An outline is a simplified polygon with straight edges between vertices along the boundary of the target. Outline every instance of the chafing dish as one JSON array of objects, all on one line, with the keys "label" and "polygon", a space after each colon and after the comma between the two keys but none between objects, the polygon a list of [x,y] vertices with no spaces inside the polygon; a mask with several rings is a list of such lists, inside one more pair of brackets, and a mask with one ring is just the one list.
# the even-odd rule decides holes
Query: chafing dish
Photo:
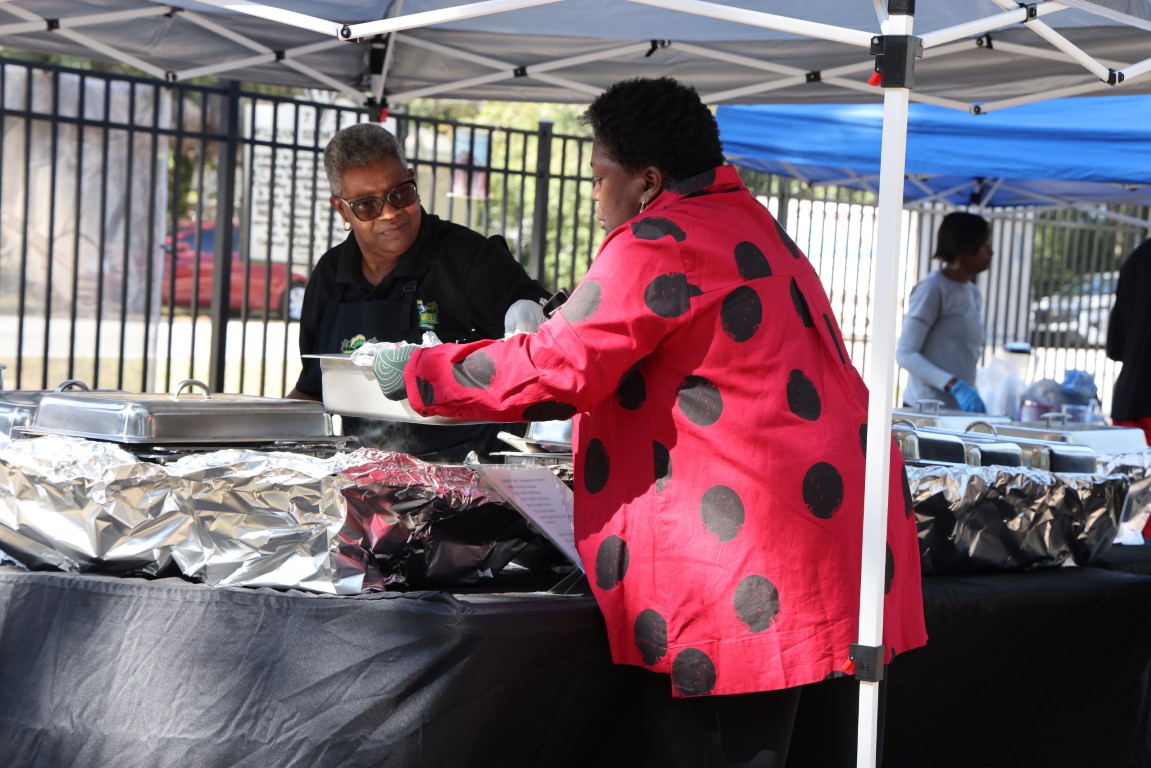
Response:
[{"label": "chafing dish", "polygon": [[974,422],[965,429],[977,429],[1010,438],[1017,437],[1086,447],[1098,452],[1113,453],[1146,449],[1148,447],[1142,430],[1096,423],[1066,422],[1062,413],[1054,413],[1042,421],[1001,423]]},{"label": "chafing dish", "polygon": [[[172,394],[89,391],[80,392],[60,391],[47,394],[41,399],[32,423],[21,431],[31,434],[52,434],[131,444],[165,445],[244,443],[328,439],[333,436],[332,418],[321,403],[235,394],[212,394],[202,381],[187,380],[180,383]],[[199,393],[183,394],[185,389],[201,389]]]},{"label": "chafing dish", "polygon": [[919,400],[913,408],[896,408],[892,410],[892,418],[906,421],[917,426],[928,426],[963,431],[973,422],[980,421],[991,423],[1009,423],[1010,419],[1005,416],[994,416],[942,408],[943,402],[935,400]]},{"label": "chafing dish", "polygon": [[550,466],[569,464],[573,463],[573,455],[569,453],[561,453],[522,451],[503,451],[501,452],[493,452],[489,455],[502,457],[503,463],[511,465]]},{"label": "chafing dish", "polygon": [[0,433],[15,438],[23,436],[21,430],[32,423],[40,403],[44,396],[52,391],[59,392],[71,389],[89,390],[88,385],[81,380],[66,380],[54,390],[24,390],[0,391]]},{"label": "chafing dish", "polygon": [[991,424],[984,422],[975,422],[968,429],[968,434],[977,433],[988,434],[1001,438],[1005,438],[1019,445],[1023,452],[1024,465],[1056,472],[1076,472],[1095,473],[1097,467],[1096,452],[1089,447],[1053,440],[1042,439],[1037,435],[1020,434],[1017,430],[1007,431],[1012,425]]},{"label": "chafing dish", "polygon": [[957,435],[923,428],[909,421],[899,419],[892,422],[892,434],[906,462],[922,465],[931,464],[966,464],[967,456],[962,439]]},{"label": "chafing dish", "polygon": [[525,433],[524,441],[547,450],[557,450],[570,452],[572,447],[572,420],[565,420],[530,422]]}]

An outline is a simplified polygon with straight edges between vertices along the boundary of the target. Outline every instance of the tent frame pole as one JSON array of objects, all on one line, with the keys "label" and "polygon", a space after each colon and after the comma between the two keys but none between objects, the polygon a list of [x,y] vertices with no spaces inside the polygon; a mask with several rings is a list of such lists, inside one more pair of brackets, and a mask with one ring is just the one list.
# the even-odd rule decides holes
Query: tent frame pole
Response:
[{"label": "tent frame pole", "polygon": [[[860,679],[857,760],[858,768],[873,768],[877,765],[878,727],[880,720],[879,680],[882,676],[882,651],[887,525],[891,462],[891,410],[895,379],[894,348],[900,246],[909,97],[911,78],[898,78],[899,87],[889,86],[884,89],[884,103],[877,224],[876,264],[873,274],[873,339],[878,341],[870,370],[864,499],[864,510],[860,583],[859,647],[878,649],[880,665],[870,679]],[[888,8],[907,12],[890,14],[887,31],[890,36],[912,35],[914,3],[891,3]],[[914,70],[914,55],[906,66]]]}]

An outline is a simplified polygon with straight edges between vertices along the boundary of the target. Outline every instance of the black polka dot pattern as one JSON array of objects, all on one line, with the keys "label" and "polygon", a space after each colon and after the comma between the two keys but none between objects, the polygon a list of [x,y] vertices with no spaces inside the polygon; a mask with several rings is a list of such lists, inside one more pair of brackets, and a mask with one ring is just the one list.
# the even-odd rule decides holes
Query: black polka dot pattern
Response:
[{"label": "black polka dot pattern", "polygon": [[715,183],[716,174],[714,167],[695,176],[684,179],[668,186],[668,190],[680,195],[687,196],[703,190]]},{"label": "black polka dot pattern", "polygon": [[651,609],[644,609],[636,618],[634,625],[634,634],[635,642],[644,663],[650,665],[655,665],[666,655],[668,648],[666,620],[657,612]]},{"label": "black polka dot pattern", "polygon": [[732,541],[739,533],[745,518],[745,512],[743,503],[736,491],[727,486],[717,485],[708,489],[703,495],[700,506],[700,514],[704,527],[723,542]]},{"label": "black polka dot pattern", "polygon": [[810,309],[805,297],[800,289],[796,280],[792,278],[790,284],[790,291],[793,305],[799,318],[805,327],[814,327],[814,323]]},{"label": "black polka dot pattern", "polygon": [[607,484],[610,472],[610,460],[604,443],[599,438],[592,438],[584,452],[583,463],[583,476],[585,489],[592,494],[600,492]]},{"label": "black polka dot pattern", "polygon": [[452,375],[461,386],[474,389],[488,389],[491,385],[495,375],[495,362],[485,351],[477,351],[467,356],[464,360],[452,365]]},{"label": "black polka dot pattern", "polygon": [[797,369],[790,372],[787,384],[787,399],[790,410],[798,417],[809,421],[817,421],[821,413],[821,401],[817,390],[813,382],[801,371]]},{"label": "black polka dot pattern", "polygon": [[892,588],[895,576],[895,562],[893,550],[887,544],[886,551],[885,574],[885,583],[884,594],[889,594]]},{"label": "black polka dot pattern", "polygon": [[653,444],[654,469],[656,493],[662,492],[671,478],[672,469],[671,465],[670,450],[656,440]]},{"label": "black polka dot pattern", "polygon": [[802,497],[810,512],[817,517],[823,519],[830,519],[840,507],[844,497],[844,486],[842,477],[835,467],[825,462],[819,462],[812,466],[804,476],[802,486]]},{"label": "black polka dot pattern", "polygon": [[713,691],[716,683],[716,670],[713,662],[703,651],[689,648],[678,654],[672,664],[672,682],[675,692],[686,697],[708,695]]},{"label": "black polka dot pattern", "polygon": [[911,518],[914,510],[914,501],[910,487],[906,467],[904,465],[901,470],[901,475],[902,479],[901,484],[904,500],[904,506],[905,518]]},{"label": "black polka dot pattern", "polygon": [[726,296],[722,303],[720,315],[721,328],[728,337],[738,343],[750,340],[758,330],[763,316],[763,307],[758,293],[750,286],[739,286]]},{"label": "black polka dot pattern", "polygon": [[686,238],[684,231],[676,224],[669,220],[653,216],[649,216],[632,222],[631,227],[632,233],[637,239],[651,241],[660,239],[664,237],[670,237],[677,242],[683,242]]},{"label": "black polka dot pattern", "polygon": [[416,385],[417,391],[425,405],[433,405],[435,401],[434,392],[434,388],[431,382],[422,378],[417,376],[416,379]]},{"label": "black polka dot pattern", "polygon": [[630,367],[622,376],[614,394],[617,401],[622,407],[628,410],[636,410],[641,407],[646,400],[646,383],[641,370],[641,366],[645,362],[646,357]]},{"label": "black polka dot pattern", "polygon": [[629,565],[629,552],[626,542],[620,537],[612,535],[604,539],[597,550],[595,576],[597,585],[600,589],[609,590],[619,585],[625,576]]},{"label": "black polka dot pattern", "polygon": [[686,418],[693,423],[700,426],[709,426],[715,423],[722,414],[723,406],[721,394],[715,384],[706,378],[695,376],[687,376],[679,386],[677,394],[677,405]]},{"label": "black polka dot pattern", "polygon": [[766,578],[758,575],[752,575],[741,580],[735,589],[734,606],[737,617],[752,632],[762,632],[771,626],[778,614],[780,608],[778,591],[772,582]]},{"label": "black polka dot pattern", "polygon": [[802,252],[783,227],[775,220],[775,225],[778,236],[788,250],[795,259],[799,259],[803,258]]},{"label": "black polka dot pattern", "polygon": [[560,311],[568,322],[574,324],[591,318],[599,308],[602,296],[601,288],[595,280],[584,280],[569,298],[562,306]]},{"label": "black polka dot pattern", "polygon": [[867,450],[867,442],[868,426],[866,422],[859,426],[859,439],[862,453],[866,456]]},{"label": "black polka dot pattern", "polygon": [[831,318],[828,314],[824,314],[823,319],[834,344],[842,365],[846,365],[848,360],[845,352],[842,347],[839,335]]},{"label": "black polka dot pattern", "polygon": [[571,418],[578,411],[574,405],[555,401],[548,401],[534,404],[525,408],[522,417],[522,421],[559,421]]},{"label": "black polka dot pattern", "polygon": [[771,276],[772,274],[769,261],[763,252],[753,243],[744,240],[735,246],[734,255],[737,269],[742,279],[747,280]]},{"label": "black polka dot pattern", "polygon": [[686,275],[682,273],[668,273],[657,277],[647,286],[644,292],[644,300],[645,306],[657,315],[664,318],[673,318],[681,316],[688,311],[690,298],[701,294],[699,288],[688,283]]}]

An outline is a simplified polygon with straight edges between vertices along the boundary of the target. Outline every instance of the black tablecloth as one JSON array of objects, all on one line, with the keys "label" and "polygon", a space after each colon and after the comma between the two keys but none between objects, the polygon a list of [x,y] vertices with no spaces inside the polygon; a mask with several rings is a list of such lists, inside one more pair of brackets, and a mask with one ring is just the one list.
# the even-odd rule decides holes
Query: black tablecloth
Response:
[{"label": "black tablecloth", "polygon": [[262,768],[516,766],[585,766],[633,764],[626,751],[631,729],[615,727],[634,712],[630,670],[610,664],[601,616],[591,597],[533,594],[456,596],[431,592],[335,598],[265,589],[210,588],[173,579],[147,580],[50,572],[27,573],[4,567],[0,569],[0,765],[9,768]]},{"label": "black tablecloth", "polygon": [[[601,618],[591,598],[540,593],[469,595],[429,592],[340,598],[240,588],[210,588],[169,578],[156,581],[48,572],[31,573],[0,567],[0,764],[7,768],[344,767],[636,766],[635,672],[610,664]],[[932,577],[923,584],[930,645],[898,656],[889,669],[885,768],[1066,766],[1095,768],[1151,766],[1149,695],[1151,668],[1151,577],[1101,569],[1060,568],[1038,572]],[[809,758],[810,735],[856,726],[849,716],[831,717],[801,704],[799,733],[789,765],[825,767]]]},{"label": "black tablecloth", "polygon": [[924,591],[929,645],[897,658],[890,669],[884,766],[906,768],[924,767],[1089,768],[1151,766],[1151,577],[1093,568],[1059,568],[1027,572],[924,578]]}]

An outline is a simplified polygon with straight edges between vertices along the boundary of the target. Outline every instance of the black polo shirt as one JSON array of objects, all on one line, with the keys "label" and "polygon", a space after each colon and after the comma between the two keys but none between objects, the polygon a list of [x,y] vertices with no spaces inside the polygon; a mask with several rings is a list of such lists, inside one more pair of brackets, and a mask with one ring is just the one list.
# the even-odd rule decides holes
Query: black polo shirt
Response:
[{"label": "black polo shirt", "polygon": [[[462,342],[503,337],[505,312],[516,299],[538,300],[548,295],[539,283],[529,277],[510,251],[503,236],[487,236],[422,211],[420,229],[412,248],[402,256],[393,271],[374,287],[362,276],[362,253],[353,234],[319,259],[307,285],[300,320],[299,339],[301,355],[341,352],[341,348],[321,348],[336,322],[336,304],[404,298],[404,291],[414,289],[416,301],[404,328],[390,328],[387,337],[376,341],[420,341],[423,333],[417,314],[420,306],[435,305],[434,330],[442,342]],[[296,388],[303,393],[319,397],[322,393],[321,370],[317,360],[304,358]]]},{"label": "black polo shirt", "polygon": [[[546,291],[523,270],[501,236],[487,237],[422,211],[420,229],[411,249],[401,257],[393,271],[374,287],[362,275],[362,253],[353,234],[321,257],[308,283],[302,309],[299,336],[301,355],[342,352],[343,335],[352,331],[341,327],[340,305],[383,302],[353,313],[353,323],[373,326],[366,335],[378,341],[420,341],[426,329],[434,330],[442,342],[454,342],[503,337],[505,311],[517,299],[537,300],[547,296]],[[522,427],[495,424],[435,425],[343,417],[344,434],[357,435],[362,445],[407,453],[429,461],[461,462],[472,449],[482,454],[503,448],[497,434],[502,428],[522,435]],[[296,387],[300,392],[318,397],[322,396],[322,373],[317,360],[305,357]]]}]

